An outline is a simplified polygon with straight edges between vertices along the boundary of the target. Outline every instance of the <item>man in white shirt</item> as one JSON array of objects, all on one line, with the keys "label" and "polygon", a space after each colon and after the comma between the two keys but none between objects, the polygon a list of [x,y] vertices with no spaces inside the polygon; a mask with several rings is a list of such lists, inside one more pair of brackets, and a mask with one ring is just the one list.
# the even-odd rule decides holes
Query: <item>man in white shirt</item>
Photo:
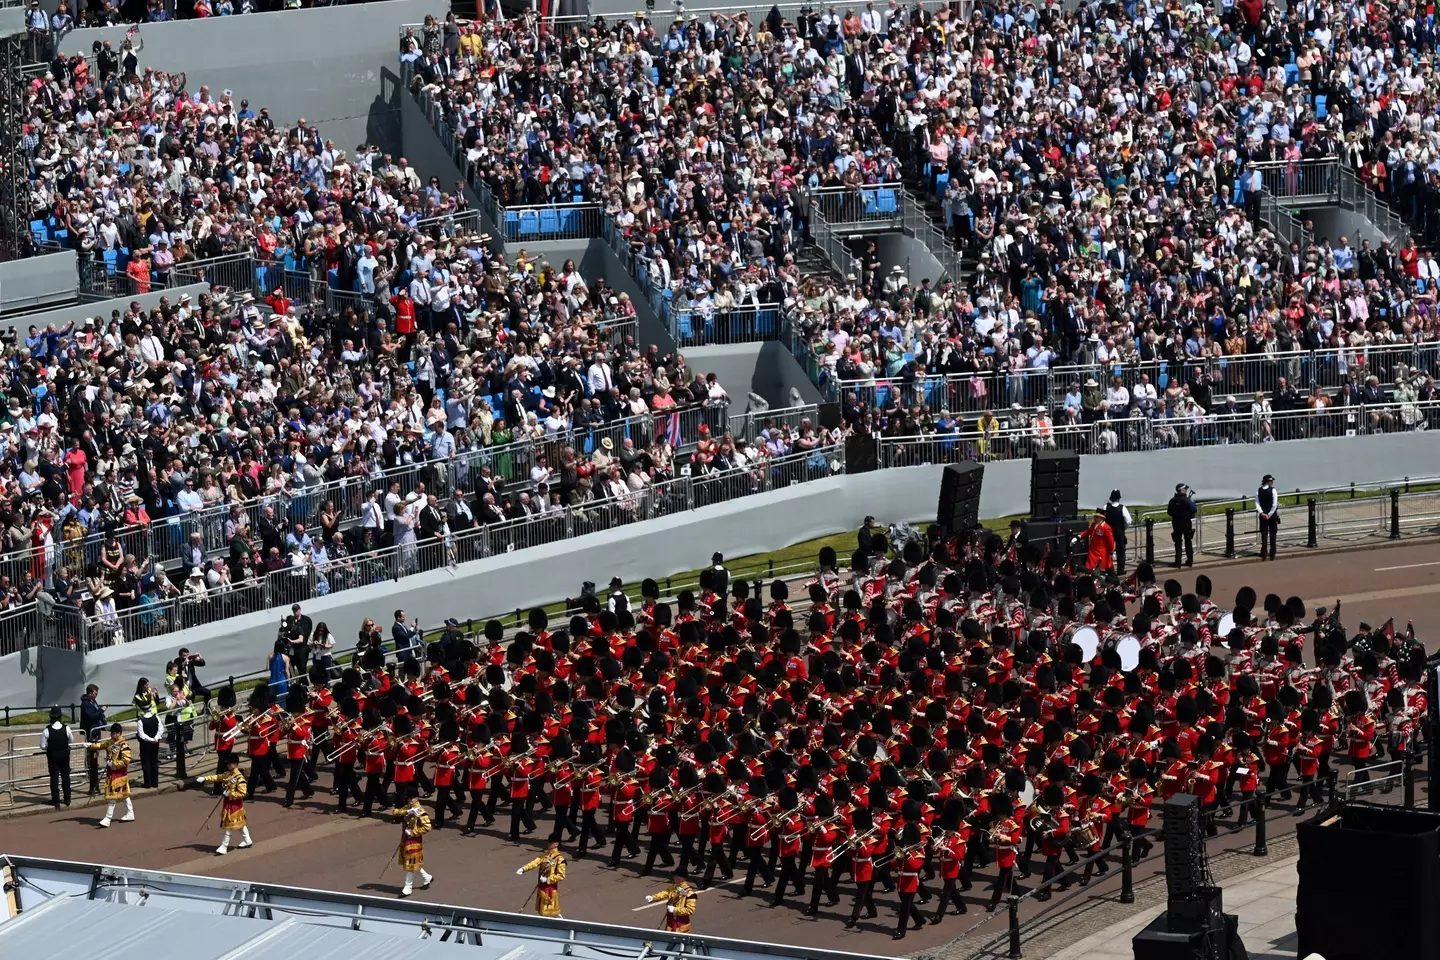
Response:
[{"label": "man in white shirt", "polygon": [[597,354],[594,361],[587,371],[587,380],[592,395],[600,395],[607,394],[613,385],[613,373],[603,354]]},{"label": "man in white shirt", "polygon": [[1120,418],[1126,416],[1130,401],[1130,393],[1124,385],[1121,376],[1114,376],[1110,387],[1106,390],[1106,400],[1112,417]]}]

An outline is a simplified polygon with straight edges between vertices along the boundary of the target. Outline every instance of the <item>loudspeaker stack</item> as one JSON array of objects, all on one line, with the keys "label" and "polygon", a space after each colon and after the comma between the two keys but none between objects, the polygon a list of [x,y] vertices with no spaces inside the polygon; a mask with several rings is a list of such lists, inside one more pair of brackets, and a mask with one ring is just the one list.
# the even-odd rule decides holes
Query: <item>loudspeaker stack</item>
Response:
[{"label": "loudspeaker stack", "polygon": [[1078,512],[1080,456],[1072,451],[1049,451],[1034,454],[1032,461],[1031,494],[1031,518],[1037,520],[1056,520],[1076,517]]},{"label": "loudspeaker stack", "polygon": [[975,461],[947,465],[943,474],[936,523],[950,532],[957,532],[974,528],[979,524],[979,515],[983,466]]}]

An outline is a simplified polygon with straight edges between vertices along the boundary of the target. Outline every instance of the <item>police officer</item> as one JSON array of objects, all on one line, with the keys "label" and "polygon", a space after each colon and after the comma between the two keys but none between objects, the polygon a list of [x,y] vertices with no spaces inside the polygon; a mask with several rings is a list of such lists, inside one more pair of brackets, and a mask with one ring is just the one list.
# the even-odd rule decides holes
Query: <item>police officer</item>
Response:
[{"label": "police officer", "polygon": [[193,725],[198,712],[187,690],[179,683],[171,684],[166,700],[168,716],[166,725],[170,736],[176,767],[176,777],[182,781],[188,779],[187,766],[187,752],[188,744],[193,737]]},{"label": "police officer", "polygon": [[50,783],[52,805],[59,811],[63,784],[63,805],[69,808],[72,798],[70,751],[72,732],[63,720],[59,706],[51,706],[49,717],[49,722],[40,735],[40,748],[46,754]]},{"label": "police officer", "polygon": [[1256,498],[1256,507],[1260,536],[1260,555],[1262,560],[1276,560],[1276,541],[1279,522],[1278,497],[1274,487],[1273,476],[1267,473],[1263,477]]},{"label": "police officer", "polygon": [[1171,519],[1172,533],[1172,540],[1174,544],[1174,564],[1176,568],[1181,567],[1182,545],[1185,553],[1185,566],[1193,566],[1194,554],[1194,519],[1197,513],[1197,507],[1187,485],[1181,483],[1176,485],[1175,492],[1167,506],[1167,512]]},{"label": "police officer", "polygon": [[1121,492],[1116,489],[1111,491],[1108,502],[1103,509],[1106,522],[1111,528],[1115,542],[1115,572],[1118,576],[1124,573],[1126,566],[1127,528],[1133,522],[1127,507],[1122,503]]},{"label": "police officer", "polygon": [[[87,741],[94,743],[99,742],[108,728],[108,723],[104,708],[98,701],[99,687],[90,683],[80,701],[80,717],[81,729]],[[89,783],[89,796],[97,796],[100,792],[100,786],[98,751],[87,750],[86,766]]]}]

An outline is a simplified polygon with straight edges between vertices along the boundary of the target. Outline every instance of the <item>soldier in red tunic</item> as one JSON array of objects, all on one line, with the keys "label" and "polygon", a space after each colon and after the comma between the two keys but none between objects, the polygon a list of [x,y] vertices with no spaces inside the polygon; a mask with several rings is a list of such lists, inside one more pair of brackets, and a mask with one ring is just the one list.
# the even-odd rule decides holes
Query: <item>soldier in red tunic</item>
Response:
[{"label": "soldier in red tunic", "polygon": [[804,896],[804,887],[798,860],[805,831],[805,823],[799,812],[799,796],[794,788],[786,786],[780,789],[777,798],[780,812],[773,822],[774,835],[778,843],[779,871],[771,906],[780,906],[783,902],[788,885],[793,885],[798,896]]},{"label": "soldier in red tunic", "polygon": [[518,842],[521,835],[521,823],[527,836],[537,829],[532,813],[535,800],[532,782],[537,781],[544,772],[544,763],[534,755],[528,738],[524,733],[517,731],[511,735],[511,752],[505,761],[510,785],[511,817],[509,835],[511,842]]},{"label": "soldier in red tunic", "polygon": [[694,766],[686,765],[679,768],[677,775],[678,791],[675,804],[676,830],[680,844],[680,852],[675,872],[684,876],[689,876],[689,869],[692,864],[696,871],[702,871],[704,867],[702,856],[700,831],[702,816],[701,807],[703,800],[700,790],[700,777]]},{"label": "soldier in red tunic", "polygon": [[642,806],[647,810],[646,825],[649,841],[646,859],[641,872],[642,877],[652,874],[656,858],[660,858],[664,867],[673,869],[675,862],[670,850],[670,840],[673,830],[672,812],[677,805],[670,787],[669,776],[666,771],[657,767],[650,772],[648,779],[648,788],[643,795]]},{"label": "soldier in red tunic", "polygon": [[622,748],[616,756],[609,781],[613,788],[612,801],[612,824],[614,828],[613,846],[609,863],[612,869],[618,867],[622,853],[627,853],[629,857],[637,857],[640,851],[636,837],[636,817],[641,789],[635,777],[635,761],[628,749]]},{"label": "soldier in red tunic", "polygon": [[597,821],[600,804],[600,794],[605,778],[599,767],[600,753],[598,745],[587,741],[580,746],[579,756],[581,773],[576,774],[579,778],[576,787],[581,818],[579,845],[576,858],[584,857],[591,842],[596,850],[603,849],[606,844],[605,836]]},{"label": "soldier in red tunic", "polygon": [[471,728],[469,735],[469,744],[462,757],[467,785],[471,795],[471,806],[466,826],[462,832],[466,835],[474,834],[476,817],[484,816],[486,828],[494,824],[493,807],[495,796],[492,781],[501,762],[496,748],[492,745],[490,730],[484,722]]},{"label": "soldier in red tunic", "polygon": [[912,920],[916,929],[923,927],[926,922],[916,906],[915,902],[926,860],[923,839],[918,824],[906,824],[898,839],[897,847],[892,856],[895,865],[896,887],[899,897],[898,922],[892,939],[899,940],[904,939],[909,924]]},{"label": "soldier in red tunic", "polygon": [[308,696],[304,687],[296,686],[289,691],[285,706],[287,714],[281,725],[285,741],[289,772],[284,807],[292,807],[297,788],[302,791],[306,799],[312,798],[314,793],[312,784],[306,771],[309,752],[312,748],[313,722],[310,712],[307,708]]},{"label": "soldier in red tunic", "polygon": [[995,792],[988,797],[989,808],[995,819],[989,833],[990,842],[996,858],[995,862],[999,872],[988,908],[993,913],[1002,897],[1011,893],[1014,886],[1014,869],[1024,827],[1013,817],[1013,804],[1007,793]]},{"label": "soldier in red tunic", "polygon": [[870,810],[864,807],[856,808],[853,820],[853,836],[845,842],[850,854],[851,873],[857,888],[851,916],[845,924],[846,929],[853,928],[857,924],[862,906],[866,911],[866,919],[873,919],[878,915],[873,899],[875,858],[881,856],[889,843],[884,830],[877,828]]},{"label": "soldier in red tunic", "polygon": [[360,707],[347,686],[342,686],[337,701],[340,717],[330,728],[331,757],[334,764],[334,785],[337,796],[337,811],[345,814],[349,800],[360,802],[364,794],[355,770],[358,757]]},{"label": "soldier in red tunic", "polygon": [[361,739],[360,748],[363,754],[364,771],[366,775],[365,790],[361,816],[370,817],[375,801],[384,802],[385,792],[384,784],[388,763],[389,737],[377,708],[367,707],[362,714],[362,721],[367,732]]},{"label": "soldier in red tunic", "polygon": [[271,710],[271,698],[269,686],[261,685],[255,689],[249,700],[251,712],[241,725],[247,737],[247,753],[250,759],[250,773],[247,779],[248,790],[246,800],[252,800],[258,786],[263,782],[266,792],[274,791],[276,786],[271,767],[271,734],[276,725]]},{"label": "soldier in red tunic", "polygon": [[461,749],[458,723],[448,715],[453,711],[448,704],[442,708],[447,717],[441,721],[437,731],[437,742],[429,747],[428,757],[435,763],[434,785],[436,789],[434,826],[436,830],[444,828],[446,810],[457,820],[464,811],[459,798],[460,789],[458,784]]},{"label": "soldier in red tunic", "polygon": [[748,896],[753,892],[756,875],[760,875],[768,887],[774,880],[774,874],[766,860],[766,853],[772,837],[772,815],[766,805],[768,787],[764,778],[756,776],[750,779],[748,802],[741,804],[738,812],[739,820],[744,826],[744,842],[747,858],[747,870],[741,896]]},{"label": "soldier in red tunic", "polygon": [[729,795],[729,788],[724,775],[716,770],[705,775],[704,784],[705,798],[702,803],[702,816],[705,820],[705,841],[709,854],[701,886],[702,890],[710,887],[718,870],[723,869],[725,881],[734,878],[733,865],[726,851],[726,844],[732,830],[733,823],[739,815],[736,804]]},{"label": "soldier in red tunic", "polygon": [[[217,756],[216,776],[224,775],[229,770],[229,762],[236,754],[236,746],[241,733],[239,729],[240,721],[235,712],[237,701],[235,690],[232,686],[226,685],[217,694],[218,709],[211,715],[209,726],[213,733],[213,741]],[[215,780],[214,795],[219,796],[222,790],[221,781]]]},{"label": "soldier in red tunic", "polygon": [[956,914],[968,913],[968,907],[957,887],[961,870],[966,859],[970,826],[962,817],[963,806],[959,800],[951,800],[946,804],[944,813],[938,822],[934,845],[934,856],[939,860],[939,872],[943,885],[937,908],[931,922],[938,924],[944,916],[947,906],[954,904]]},{"label": "soldier in red tunic", "polygon": [[841,852],[840,843],[844,833],[843,817],[836,814],[835,804],[830,796],[822,793],[816,796],[814,803],[814,817],[810,830],[812,839],[810,864],[814,872],[812,893],[806,916],[815,916],[818,912],[819,902],[822,892],[827,896],[828,906],[839,904],[835,866]]}]

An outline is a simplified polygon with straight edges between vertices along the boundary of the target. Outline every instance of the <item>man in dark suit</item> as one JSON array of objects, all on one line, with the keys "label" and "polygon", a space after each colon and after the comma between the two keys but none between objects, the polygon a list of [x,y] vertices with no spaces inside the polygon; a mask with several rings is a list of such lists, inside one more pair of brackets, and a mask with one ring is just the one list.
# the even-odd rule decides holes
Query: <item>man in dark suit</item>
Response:
[{"label": "man in dark suit", "polygon": [[309,640],[313,630],[312,619],[302,613],[300,603],[292,604],[292,610],[290,616],[286,618],[285,625],[290,641],[290,654],[292,662],[298,674],[306,674],[309,651]]},{"label": "man in dark suit", "polygon": [[395,643],[398,658],[402,660],[415,659],[419,648],[419,638],[418,631],[414,623],[409,620],[404,610],[396,610],[394,622],[392,626],[392,638]]}]

